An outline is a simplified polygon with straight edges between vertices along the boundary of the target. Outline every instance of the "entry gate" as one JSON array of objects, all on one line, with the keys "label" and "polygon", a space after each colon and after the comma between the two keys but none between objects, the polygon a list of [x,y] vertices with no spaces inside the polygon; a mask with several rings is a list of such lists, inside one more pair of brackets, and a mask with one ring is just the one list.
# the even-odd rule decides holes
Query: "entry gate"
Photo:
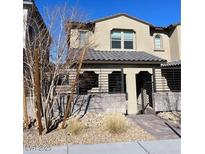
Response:
[{"label": "entry gate", "polygon": [[147,82],[143,83],[143,85],[141,89],[141,112],[142,114],[146,112],[145,111],[148,106],[153,107],[152,103],[152,99],[153,85],[152,87],[153,83],[154,82]]},{"label": "entry gate", "polygon": [[[153,72],[152,79],[151,81],[145,81],[141,87],[140,92],[141,90],[141,102],[140,106],[141,110],[141,113],[145,113],[144,112],[148,105],[152,107],[154,107],[153,104],[157,102],[152,101],[155,100],[153,94],[156,93],[162,93],[160,94],[167,93],[180,93],[181,91],[181,68],[179,67],[169,67],[167,68],[153,68]],[[167,100],[169,99],[168,97]]]}]

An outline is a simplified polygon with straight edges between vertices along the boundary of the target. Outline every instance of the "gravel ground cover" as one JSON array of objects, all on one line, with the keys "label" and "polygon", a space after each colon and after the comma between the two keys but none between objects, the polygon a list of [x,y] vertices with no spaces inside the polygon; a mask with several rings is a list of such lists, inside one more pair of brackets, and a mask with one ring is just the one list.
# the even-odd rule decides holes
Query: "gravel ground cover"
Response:
[{"label": "gravel ground cover", "polygon": [[163,119],[173,123],[177,125],[179,128],[181,124],[181,112],[173,111],[171,112],[160,112],[156,115],[159,117]]},{"label": "gravel ground cover", "polygon": [[85,130],[84,128],[79,134],[75,135],[70,134],[67,129],[63,129],[58,128],[50,133],[46,134],[41,137],[38,136],[38,131],[35,129],[25,129],[23,134],[23,138],[24,146],[28,147],[35,146],[53,146],[69,144],[92,144],[105,143],[120,142],[137,141],[141,141],[154,140],[155,138],[144,130],[138,125],[132,122],[131,120],[127,119],[129,124],[128,128],[125,132],[117,134],[112,134],[107,131],[103,126],[103,120],[104,114],[87,113],[81,120],[85,126]]}]

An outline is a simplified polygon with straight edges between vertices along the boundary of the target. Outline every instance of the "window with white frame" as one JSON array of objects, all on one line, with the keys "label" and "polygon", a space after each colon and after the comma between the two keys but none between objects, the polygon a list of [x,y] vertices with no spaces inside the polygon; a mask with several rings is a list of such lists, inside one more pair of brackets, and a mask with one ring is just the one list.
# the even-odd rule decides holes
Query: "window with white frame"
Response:
[{"label": "window with white frame", "polygon": [[87,31],[79,31],[79,40],[80,46],[82,46],[86,45],[87,41]]},{"label": "window with white frame", "polygon": [[134,32],[131,30],[112,30],[111,33],[111,48],[114,49],[134,49]]},{"label": "window with white frame", "polygon": [[154,43],[155,49],[162,49],[162,39],[160,35],[158,33],[156,36],[155,34]]},{"label": "window with white frame", "polygon": [[134,35],[133,31],[124,31],[124,49],[133,49],[133,39],[134,41],[133,37]]},{"label": "window with white frame", "polygon": [[111,39],[112,44],[111,47],[117,49],[121,49],[121,32],[119,31],[112,31],[111,33],[111,37],[112,41]]}]

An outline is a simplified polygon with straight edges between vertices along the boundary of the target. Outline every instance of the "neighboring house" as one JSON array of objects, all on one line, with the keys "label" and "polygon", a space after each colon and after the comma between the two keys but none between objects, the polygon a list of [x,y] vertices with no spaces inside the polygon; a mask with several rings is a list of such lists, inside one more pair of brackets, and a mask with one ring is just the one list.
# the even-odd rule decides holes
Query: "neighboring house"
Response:
[{"label": "neighboring house", "polygon": [[[27,99],[27,106],[29,116],[34,116],[33,111],[31,106],[32,104],[31,102],[33,94],[31,88],[33,83],[30,82],[34,81],[31,78],[33,71],[30,66],[32,66],[34,58],[34,51],[37,50],[39,51],[42,69],[41,68],[42,73],[47,68],[42,66],[48,66],[49,62],[49,54],[51,39],[49,32],[35,4],[34,0],[23,0],[23,61],[24,85],[24,89],[25,95]],[[41,72],[41,76],[42,78],[42,74]]]},{"label": "neighboring house", "polygon": [[[176,110],[180,110],[180,106],[176,107],[176,103],[180,105],[181,76],[180,64],[181,54],[180,37],[181,25],[179,24],[171,25],[167,27],[157,27],[151,24],[125,14],[119,14],[100,19],[87,23],[75,23],[74,21],[70,29],[71,34],[69,40],[70,40],[69,49],[77,49],[89,42],[94,42],[94,46],[88,51],[84,60],[83,67],[80,78],[82,82],[87,82],[88,79],[92,84],[87,84],[87,88],[79,85],[78,94],[87,94],[91,93],[96,95],[99,94],[101,98],[93,98],[90,104],[92,109],[101,109],[105,111],[115,110],[123,112],[128,112],[128,114],[135,114],[139,112],[143,100],[145,105],[149,103],[150,106],[154,107],[155,111]],[[172,104],[172,99],[174,99],[175,108],[168,108],[170,101]],[[159,104],[166,106],[162,109]],[[176,98],[173,98],[173,94],[177,94]],[[79,24],[84,25],[85,26],[76,26]],[[145,93],[143,98],[141,93]],[[75,37],[79,35],[79,39]],[[178,67],[174,67],[176,63]],[[82,28],[75,28],[77,27],[84,27]],[[147,103],[145,101],[147,98]]]},{"label": "neighboring house", "polygon": [[[51,41],[51,38],[48,30],[44,22],[42,17],[39,12],[37,7],[36,6],[34,0],[23,0],[23,47],[24,53],[26,49],[29,50],[32,48],[33,51],[35,48],[39,48],[41,50],[40,52],[45,64],[48,64],[49,62],[49,49]],[[34,44],[33,47],[31,44],[33,43]]]}]

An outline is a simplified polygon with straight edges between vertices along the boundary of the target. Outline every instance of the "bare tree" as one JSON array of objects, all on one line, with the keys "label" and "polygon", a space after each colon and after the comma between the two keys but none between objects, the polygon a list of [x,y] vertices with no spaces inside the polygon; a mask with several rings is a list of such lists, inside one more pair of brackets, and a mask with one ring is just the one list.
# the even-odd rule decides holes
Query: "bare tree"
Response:
[{"label": "bare tree", "polygon": [[[55,123],[63,120],[63,127],[68,116],[69,108],[71,104],[79,78],[78,78],[84,57],[88,49],[92,47],[94,43],[92,42],[88,42],[76,49],[71,49],[69,45],[74,42],[79,42],[79,35],[78,31],[74,32],[70,30],[75,24],[75,29],[80,29],[85,27],[85,14],[81,13],[77,9],[64,5],[62,6],[58,6],[48,10],[46,10],[44,20],[47,24],[45,25],[43,21],[41,16],[37,15],[35,9],[32,10],[25,22],[26,22],[26,43],[24,49],[24,84],[28,95],[33,98],[33,110],[36,115],[36,119],[39,118],[37,113],[40,109],[41,116],[43,116],[44,121],[42,122],[43,126],[48,133],[52,128]],[[70,82],[71,89],[66,106],[66,111],[64,115],[64,121],[62,116],[59,116],[57,120],[53,113],[54,107],[60,95],[60,92],[56,90],[58,85],[58,81],[63,71],[64,76],[61,84],[63,84],[71,69],[76,70],[76,76],[74,81],[73,79],[71,84]],[[35,52],[33,52],[37,50],[39,51],[38,58],[39,62],[40,78],[40,88],[36,86],[35,77],[36,69],[37,71],[35,60]],[[35,92],[35,87],[40,91],[41,99],[41,103],[35,103],[38,98]],[[38,124],[41,123],[38,119]],[[48,55],[50,50],[50,56]],[[69,38],[74,38],[72,40]]]},{"label": "bare tree", "polygon": [[24,127],[27,128],[28,128],[29,124],[29,121],[27,109],[27,104],[26,100],[25,91],[23,87],[23,114],[24,118],[23,119],[24,123]]}]

